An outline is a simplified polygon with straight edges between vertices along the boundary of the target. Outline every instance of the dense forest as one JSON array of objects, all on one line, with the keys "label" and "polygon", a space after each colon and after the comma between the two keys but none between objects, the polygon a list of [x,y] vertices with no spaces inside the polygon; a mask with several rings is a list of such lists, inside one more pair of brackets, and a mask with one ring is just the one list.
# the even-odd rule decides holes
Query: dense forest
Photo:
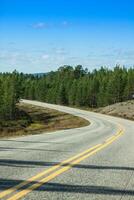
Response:
[{"label": "dense forest", "polygon": [[22,98],[58,104],[74,106],[98,107],[107,105],[128,100],[133,98],[134,90],[134,68],[128,68],[117,66],[112,70],[107,68],[102,67],[96,71],[96,69],[91,72],[84,68],[80,65],[75,67],[67,66],[60,67],[57,71],[39,75],[37,74],[35,75],[19,73],[15,71],[12,73],[0,73],[0,119],[8,120],[15,119],[17,110],[16,105],[18,101]]}]

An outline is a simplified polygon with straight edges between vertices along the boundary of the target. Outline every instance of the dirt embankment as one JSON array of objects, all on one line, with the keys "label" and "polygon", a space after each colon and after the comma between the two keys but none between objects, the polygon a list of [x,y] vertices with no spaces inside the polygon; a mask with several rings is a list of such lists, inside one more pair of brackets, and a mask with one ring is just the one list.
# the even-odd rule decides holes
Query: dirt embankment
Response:
[{"label": "dirt embankment", "polygon": [[93,110],[96,112],[100,112],[101,113],[110,115],[120,117],[127,119],[134,120],[134,100],[131,100],[129,101],[118,103],[104,107]]}]

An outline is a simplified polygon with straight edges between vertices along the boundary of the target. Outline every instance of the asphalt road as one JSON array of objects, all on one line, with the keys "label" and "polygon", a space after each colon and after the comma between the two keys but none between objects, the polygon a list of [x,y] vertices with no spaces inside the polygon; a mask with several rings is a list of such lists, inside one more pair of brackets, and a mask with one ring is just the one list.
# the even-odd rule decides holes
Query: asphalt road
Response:
[{"label": "asphalt road", "polygon": [[73,200],[77,199],[96,200],[130,200],[134,199],[134,122],[127,120],[90,112],[66,107],[24,100],[25,102],[45,107],[52,108],[85,118],[91,122],[89,126],[81,128],[59,131],[31,136],[26,136],[0,140],[0,199],[17,200],[15,199],[36,200]]}]

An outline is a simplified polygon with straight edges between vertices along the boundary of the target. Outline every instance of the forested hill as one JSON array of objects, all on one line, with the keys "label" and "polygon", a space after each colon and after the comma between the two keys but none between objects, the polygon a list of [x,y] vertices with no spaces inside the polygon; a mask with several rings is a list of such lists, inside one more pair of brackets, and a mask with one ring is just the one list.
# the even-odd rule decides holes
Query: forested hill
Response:
[{"label": "forested hill", "polygon": [[15,118],[16,110],[16,104],[19,100],[21,98],[36,100],[52,103],[75,106],[82,106],[97,107],[104,106],[118,102],[120,102],[131,99],[134,93],[134,68],[128,68],[116,66],[113,70],[106,68],[101,68],[97,70],[96,69],[89,73],[87,69],[84,69],[79,65],[74,68],[70,66],[66,66],[60,67],[57,71],[48,73],[41,76],[31,75],[27,75],[14,71],[12,74],[8,73],[0,74],[0,118],[9,119]]}]

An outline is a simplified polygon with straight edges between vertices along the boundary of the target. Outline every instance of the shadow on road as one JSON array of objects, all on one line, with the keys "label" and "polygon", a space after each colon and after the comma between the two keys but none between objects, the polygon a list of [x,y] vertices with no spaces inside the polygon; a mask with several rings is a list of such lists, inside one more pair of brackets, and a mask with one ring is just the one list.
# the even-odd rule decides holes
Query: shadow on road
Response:
[{"label": "shadow on road", "polygon": [[[47,183],[36,189],[34,190],[42,192],[46,191],[49,192],[60,192],[77,193],[83,193],[94,194],[111,195],[126,195],[133,196],[134,194],[134,190],[128,190],[118,189],[113,187],[103,186],[85,185],[71,185],[67,184],[53,183]],[[6,179],[8,180],[2,179],[0,179],[0,191],[7,189],[14,186],[25,180],[14,180]],[[27,182],[27,186],[23,187],[23,189],[27,188],[27,187],[32,185],[33,184],[38,182],[33,182],[31,183]]]},{"label": "shadow on road", "polygon": [[[56,164],[60,164],[60,162],[55,162],[39,161],[35,161],[21,160],[5,159],[0,159],[0,166],[18,167],[22,167],[20,168],[26,167],[26,168],[30,167],[31,168],[39,166],[47,167],[56,165]],[[133,171],[134,169],[134,167],[129,167],[125,166],[127,167],[117,166],[107,166],[91,165],[78,164],[74,166],[71,167],[75,168],[84,169],[88,169],[97,170],[95,169],[102,170],[126,170]],[[67,164],[63,164],[62,166],[65,166],[71,163],[65,163]]]}]

